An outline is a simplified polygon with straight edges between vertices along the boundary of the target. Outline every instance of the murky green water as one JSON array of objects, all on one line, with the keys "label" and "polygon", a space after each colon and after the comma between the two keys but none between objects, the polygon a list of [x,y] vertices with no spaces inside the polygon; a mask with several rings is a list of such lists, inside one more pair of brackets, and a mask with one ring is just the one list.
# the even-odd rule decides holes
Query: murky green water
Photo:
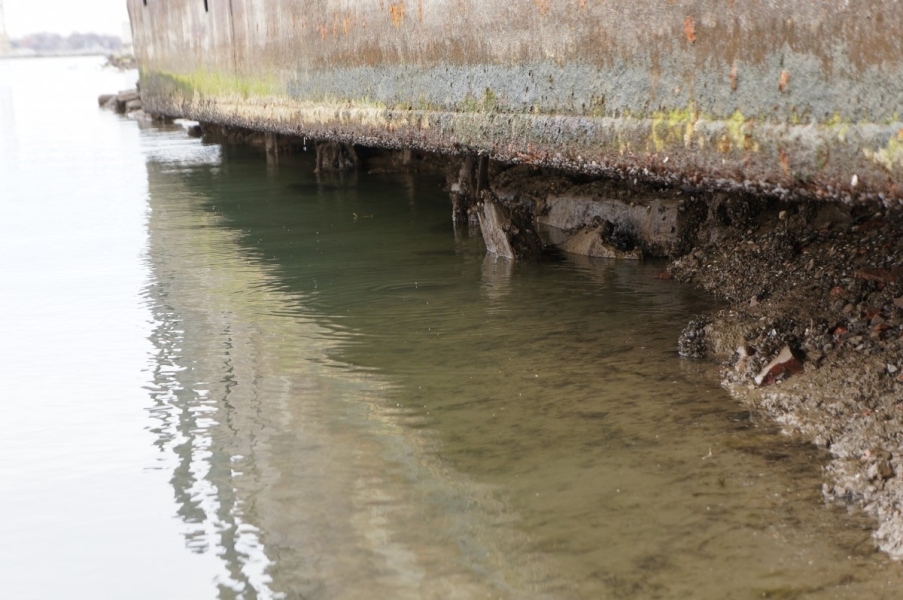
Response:
[{"label": "murky green water", "polygon": [[[678,360],[675,339],[688,317],[711,306],[711,300],[653,276],[661,266],[578,260],[516,265],[487,258],[480,238],[454,232],[440,179],[428,176],[354,174],[316,179],[308,156],[269,167],[260,151],[202,144],[177,127],[146,128],[94,108],[96,93],[126,87],[133,76],[99,72],[95,59],[0,62],[0,373],[5,417],[0,423],[0,511],[0,580],[13,598],[824,598],[898,598],[903,591],[902,568],[873,552],[866,519],[820,502],[820,456],[741,408],[717,386],[713,366]],[[71,104],[60,105],[58,90],[71,90]]]}]

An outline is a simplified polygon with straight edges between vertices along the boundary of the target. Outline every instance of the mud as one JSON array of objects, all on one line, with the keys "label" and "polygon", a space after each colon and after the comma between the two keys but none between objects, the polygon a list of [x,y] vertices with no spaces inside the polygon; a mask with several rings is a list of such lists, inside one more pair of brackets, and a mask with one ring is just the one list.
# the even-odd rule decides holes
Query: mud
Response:
[{"label": "mud", "polygon": [[[824,497],[828,501],[860,507],[878,521],[874,537],[877,547],[896,558],[903,557],[903,306],[903,214],[877,206],[852,206],[837,204],[783,204],[763,199],[748,208],[725,197],[713,199],[697,232],[697,244],[691,252],[673,261],[664,277],[698,285],[730,301],[730,308],[692,320],[679,341],[680,352],[687,357],[721,360],[723,384],[743,402],[770,415],[792,434],[799,434],[831,452],[832,460],[825,467]],[[799,361],[788,368],[773,368],[783,360]]]}]

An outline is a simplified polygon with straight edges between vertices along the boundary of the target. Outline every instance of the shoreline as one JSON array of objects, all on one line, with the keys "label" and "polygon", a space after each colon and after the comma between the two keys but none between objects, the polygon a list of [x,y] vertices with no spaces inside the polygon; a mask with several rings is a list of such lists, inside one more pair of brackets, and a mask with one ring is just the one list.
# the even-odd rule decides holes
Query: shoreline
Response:
[{"label": "shoreline", "polygon": [[896,559],[903,557],[903,281],[903,215],[877,206],[851,206],[835,204],[801,204],[768,207],[741,223],[718,217],[719,206],[710,206],[711,217],[700,231],[701,242],[689,253],[671,262],[667,273],[677,281],[696,285],[729,301],[729,307],[690,322],[680,339],[681,352],[685,357],[715,359],[721,363],[721,384],[742,403],[766,413],[788,433],[798,435],[831,453],[832,459],[824,468],[823,495],[826,501],[859,508],[878,522],[873,535],[877,547]]}]

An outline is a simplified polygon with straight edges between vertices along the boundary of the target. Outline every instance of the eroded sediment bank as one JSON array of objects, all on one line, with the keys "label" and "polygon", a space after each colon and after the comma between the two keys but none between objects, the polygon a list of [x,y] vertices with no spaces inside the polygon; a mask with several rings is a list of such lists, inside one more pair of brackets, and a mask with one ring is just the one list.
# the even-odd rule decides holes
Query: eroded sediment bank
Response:
[{"label": "eroded sediment bank", "polygon": [[[524,165],[504,165],[484,158],[365,148],[204,124],[190,130],[226,142],[262,145],[271,158],[307,149],[318,152],[317,169],[444,170],[447,176],[453,219],[463,226],[481,227],[489,250],[514,258],[534,258],[550,251],[620,259],[667,257],[672,261],[660,277],[698,285],[729,301],[729,308],[693,319],[678,344],[682,356],[721,361],[723,383],[740,401],[775,418],[790,433],[799,435],[830,451],[833,457],[825,469],[823,495],[829,501],[859,506],[877,520],[875,536],[878,547],[895,557],[903,556],[903,358],[903,215],[879,205],[853,205],[823,202],[791,203],[775,197],[693,188],[666,187],[629,177],[602,179]],[[129,105],[115,98],[106,100],[110,109]]]},{"label": "eroded sediment bank", "polygon": [[690,323],[681,340],[682,351],[688,355],[711,356],[723,362],[723,384],[745,403],[771,415],[791,433],[798,433],[830,451],[833,457],[825,469],[824,497],[829,501],[858,505],[878,520],[875,538],[879,547],[894,557],[903,555],[903,402],[903,215],[874,206],[849,206],[829,204],[769,205],[743,219],[733,220],[718,202],[709,205],[709,216],[692,251],[672,262],[668,273],[680,281],[695,283],[731,301],[730,307]]}]

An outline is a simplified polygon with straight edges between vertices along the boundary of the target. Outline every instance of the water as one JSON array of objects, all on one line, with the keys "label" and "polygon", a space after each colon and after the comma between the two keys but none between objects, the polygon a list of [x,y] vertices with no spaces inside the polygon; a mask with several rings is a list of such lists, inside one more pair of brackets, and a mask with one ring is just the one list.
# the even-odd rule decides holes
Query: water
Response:
[{"label": "water", "polygon": [[715,366],[678,360],[674,346],[680,328],[692,314],[712,308],[712,300],[653,276],[662,266],[578,260],[514,265],[486,257],[480,238],[453,232],[448,201],[436,177],[365,174],[315,178],[310,155],[268,166],[260,149],[223,147],[188,138],[180,127],[147,127],[96,109],[96,94],[129,87],[136,75],[101,71],[97,59],[0,61],[0,375],[3,384],[0,426],[0,576],[6,598],[39,598],[898,598],[903,588],[900,566],[873,551],[866,518],[822,503],[819,490],[823,456],[740,407],[716,385]]}]

